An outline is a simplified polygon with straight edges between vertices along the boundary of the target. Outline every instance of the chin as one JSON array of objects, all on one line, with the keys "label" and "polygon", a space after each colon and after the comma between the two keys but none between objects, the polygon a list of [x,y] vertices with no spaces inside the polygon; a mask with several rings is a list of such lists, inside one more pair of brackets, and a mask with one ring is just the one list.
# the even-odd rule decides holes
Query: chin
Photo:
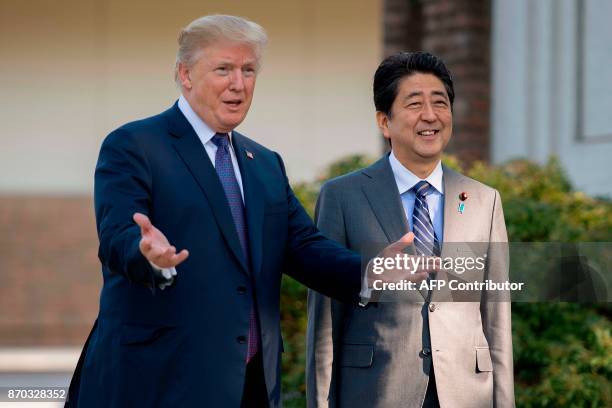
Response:
[{"label": "chin", "polygon": [[243,121],[244,117],[243,116],[239,118],[232,117],[234,118],[228,118],[225,120],[223,122],[224,127],[232,129],[232,130],[238,126]]},{"label": "chin", "polygon": [[435,157],[441,154],[442,150],[441,146],[428,146],[426,147],[418,150],[418,154],[423,157]]},{"label": "chin", "polygon": [[439,160],[441,156],[441,151],[439,150],[435,150],[437,151],[422,151],[418,152],[418,156],[426,160]]}]

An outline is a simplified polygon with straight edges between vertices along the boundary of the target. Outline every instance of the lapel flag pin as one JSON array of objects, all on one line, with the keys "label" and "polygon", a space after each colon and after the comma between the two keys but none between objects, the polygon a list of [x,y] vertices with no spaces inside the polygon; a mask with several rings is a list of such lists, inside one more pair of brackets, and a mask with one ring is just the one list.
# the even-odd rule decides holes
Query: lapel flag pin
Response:
[{"label": "lapel flag pin", "polygon": [[462,192],[459,194],[459,198],[461,201],[458,206],[458,212],[462,215],[465,209],[465,205],[464,200],[465,202],[468,198],[468,193],[466,192]]},{"label": "lapel flag pin", "polygon": [[251,152],[247,150],[248,151],[244,151],[246,152],[246,156],[250,159],[254,159],[254,156],[252,152],[251,154]]}]

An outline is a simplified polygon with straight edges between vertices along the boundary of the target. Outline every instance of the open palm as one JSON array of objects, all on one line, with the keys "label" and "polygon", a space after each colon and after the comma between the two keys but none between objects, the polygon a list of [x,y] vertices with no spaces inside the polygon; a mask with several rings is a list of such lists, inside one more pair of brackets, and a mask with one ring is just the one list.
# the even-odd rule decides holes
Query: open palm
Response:
[{"label": "open palm", "polygon": [[133,218],[136,223],[141,229],[141,239],[139,245],[140,251],[147,259],[151,263],[160,268],[171,268],[176,266],[185,260],[189,255],[188,251],[184,249],[177,253],[175,247],[171,245],[165,235],[158,229],[154,226],[146,215],[139,213],[135,213]]}]

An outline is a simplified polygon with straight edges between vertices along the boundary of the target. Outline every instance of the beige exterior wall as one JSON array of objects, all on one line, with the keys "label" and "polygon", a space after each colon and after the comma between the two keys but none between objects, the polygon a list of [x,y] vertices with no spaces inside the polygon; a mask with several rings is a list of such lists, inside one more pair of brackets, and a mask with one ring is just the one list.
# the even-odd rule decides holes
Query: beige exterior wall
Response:
[{"label": "beige exterior wall", "polygon": [[23,192],[90,193],[92,186],[92,175],[100,143],[105,135],[122,123],[157,113],[171,105],[178,95],[173,80],[176,36],[180,28],[198,16],[217,12],[244,16],[260,23],[267,30],[271,40],[258,81],[252,111],[238,130],[283,154],[292,181],[311,179],[332,160],[348,153],[360,152],[376,154],[380,145],[376,131],[370,81],[382,53],[380,1],[361,0],[328,2],[324,0],[262,1],[215,1],[73,0],[51,1],[0,2],[0,176],[0,193]]}]

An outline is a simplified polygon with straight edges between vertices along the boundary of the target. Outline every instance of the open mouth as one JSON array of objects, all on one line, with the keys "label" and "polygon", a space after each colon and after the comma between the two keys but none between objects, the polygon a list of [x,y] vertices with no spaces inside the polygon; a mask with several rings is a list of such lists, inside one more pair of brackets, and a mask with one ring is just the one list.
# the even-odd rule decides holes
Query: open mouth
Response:
[{"label": "open mouth", "polygon": [[240,100],[229,100],[223,102],[230,107],[235,108],[239,107],[242,103],[242,101]]},{"label": "open mouth", "polygon": [[417,132],[418,135],[427,137],[430,136],[434,136],[439,133],[439,130],[433,129],[426,129],[428,130],[424,130]]}]

